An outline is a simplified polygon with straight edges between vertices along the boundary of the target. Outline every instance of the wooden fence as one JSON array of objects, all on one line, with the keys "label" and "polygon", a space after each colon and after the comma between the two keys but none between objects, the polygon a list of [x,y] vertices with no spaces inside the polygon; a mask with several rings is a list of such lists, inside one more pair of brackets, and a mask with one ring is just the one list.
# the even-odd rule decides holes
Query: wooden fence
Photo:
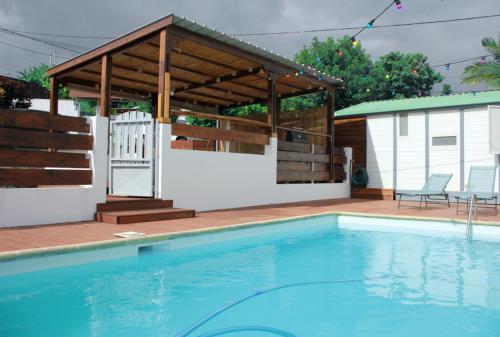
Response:
[{"label": "wooden fence", "polygon": [[90,168],[90,161],[87,156],[87,152],[93,148],[93,138],[90,134],[90,126],[85,118],[51,115],[46,112],[30,110],[0,110],[0,186],[19,187],[37,187],[47,185],[87,185],[92,184],[92,172]]},{"label": "wooden fence", "polygon": [[[316,182],[330,182],[330,177],[329,169],[330,163],[330,156],[327,152],[327,147],[323,145],[305,144],[282,141],[278,141],[278,162],[277,183],[297,183],[301,182],[305,183]],[[335,148],[334,173],[333,181],[338,182],[343,182],[346,178],[346,173],[343,165],[345,164],[347,160],[343,148]]]}]

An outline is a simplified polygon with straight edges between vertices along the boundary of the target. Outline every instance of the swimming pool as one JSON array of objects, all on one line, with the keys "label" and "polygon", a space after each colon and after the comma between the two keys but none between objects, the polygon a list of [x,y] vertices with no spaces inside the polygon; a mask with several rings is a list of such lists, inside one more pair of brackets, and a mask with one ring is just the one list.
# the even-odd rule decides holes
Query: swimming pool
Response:
[{"label": "swimming pool", "polygon": [[327,215],[263,226],[172,239],[145,246],[130,245],[76,254],[24,259],[0,264],[0,321],[0,336],[11,337],[30,336],[107,336],[161,337],[256,336],[318,337],[323,336],[485,336],[500,337],[500,228],[476,227],[475,234],[479,240],[465,241],[463,225],[423,221]]}]

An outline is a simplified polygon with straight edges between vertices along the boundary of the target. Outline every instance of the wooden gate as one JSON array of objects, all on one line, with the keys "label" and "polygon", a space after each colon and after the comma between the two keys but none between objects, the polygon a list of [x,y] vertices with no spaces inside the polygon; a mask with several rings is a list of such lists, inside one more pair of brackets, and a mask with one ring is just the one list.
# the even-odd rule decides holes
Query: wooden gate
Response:
[{"label": "wooden gate", "polygon": [[117,116],[110,124],[109,177],[109,195],[152,197],[154,196],[154,140],[155,122],[151,115],[143,112],[135,111],[128,111]]}]

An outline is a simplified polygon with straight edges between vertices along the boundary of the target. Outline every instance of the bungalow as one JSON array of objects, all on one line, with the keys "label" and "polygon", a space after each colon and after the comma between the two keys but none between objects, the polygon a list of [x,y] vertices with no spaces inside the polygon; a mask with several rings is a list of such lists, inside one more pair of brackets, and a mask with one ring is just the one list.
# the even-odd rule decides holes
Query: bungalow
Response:
[{"label": "bungalow", "polygon": [[[336,127],[337,137],[343,135],[337,145],[347,146],[351,139],[357,139],[357,144],[352,143],[354,159],[359,158],[360,165],[366,167],[369,178],[368,188],[380,189],[409,190],[420,189],[430,174],[437,173],[449,173],[454,175],[448,186],[449,191],[465,191],[470,167],[474,165],[499,165],[499,146],[495,146],[500,130],[500,125],[495,121],[500,113],[500,91],[489,91],[445,96],[390,100],[362,103],[336,112]],[[358,123],[356,128],[350,127],[348,134],[344,130],[354,123]]]}]

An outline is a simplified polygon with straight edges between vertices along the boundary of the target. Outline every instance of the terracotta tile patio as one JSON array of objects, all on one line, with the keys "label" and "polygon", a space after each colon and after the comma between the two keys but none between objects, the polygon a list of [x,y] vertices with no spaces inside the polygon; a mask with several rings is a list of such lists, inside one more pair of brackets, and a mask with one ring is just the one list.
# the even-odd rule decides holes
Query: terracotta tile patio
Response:
[{"label": "terracotta tile patio", "polygon": [[[457,219],[464,220],[468,217],[463,213],[455,216],[455,207],[449,208],[443,205],[431,205],[427,208],[420,211],[417,203],[408,203],[398,211],[396,201],[386,201],[355,199],[336,199],[319,201],[273,205],[207,212],[198,212],[196,218],[120,225],[94,222],[71,223],[7,229],[0,229],[0,253],[31,249],[86,243],[108,240],[123,240],[112,235],[117,232],[135,231],[147,234],[165,234],[214,227],[220,227],[251,222],[337,211],[387,215],[397,215]],[[479,211],[478,220],[500,223],[500,215],[495,215],[493,210]]]}]

